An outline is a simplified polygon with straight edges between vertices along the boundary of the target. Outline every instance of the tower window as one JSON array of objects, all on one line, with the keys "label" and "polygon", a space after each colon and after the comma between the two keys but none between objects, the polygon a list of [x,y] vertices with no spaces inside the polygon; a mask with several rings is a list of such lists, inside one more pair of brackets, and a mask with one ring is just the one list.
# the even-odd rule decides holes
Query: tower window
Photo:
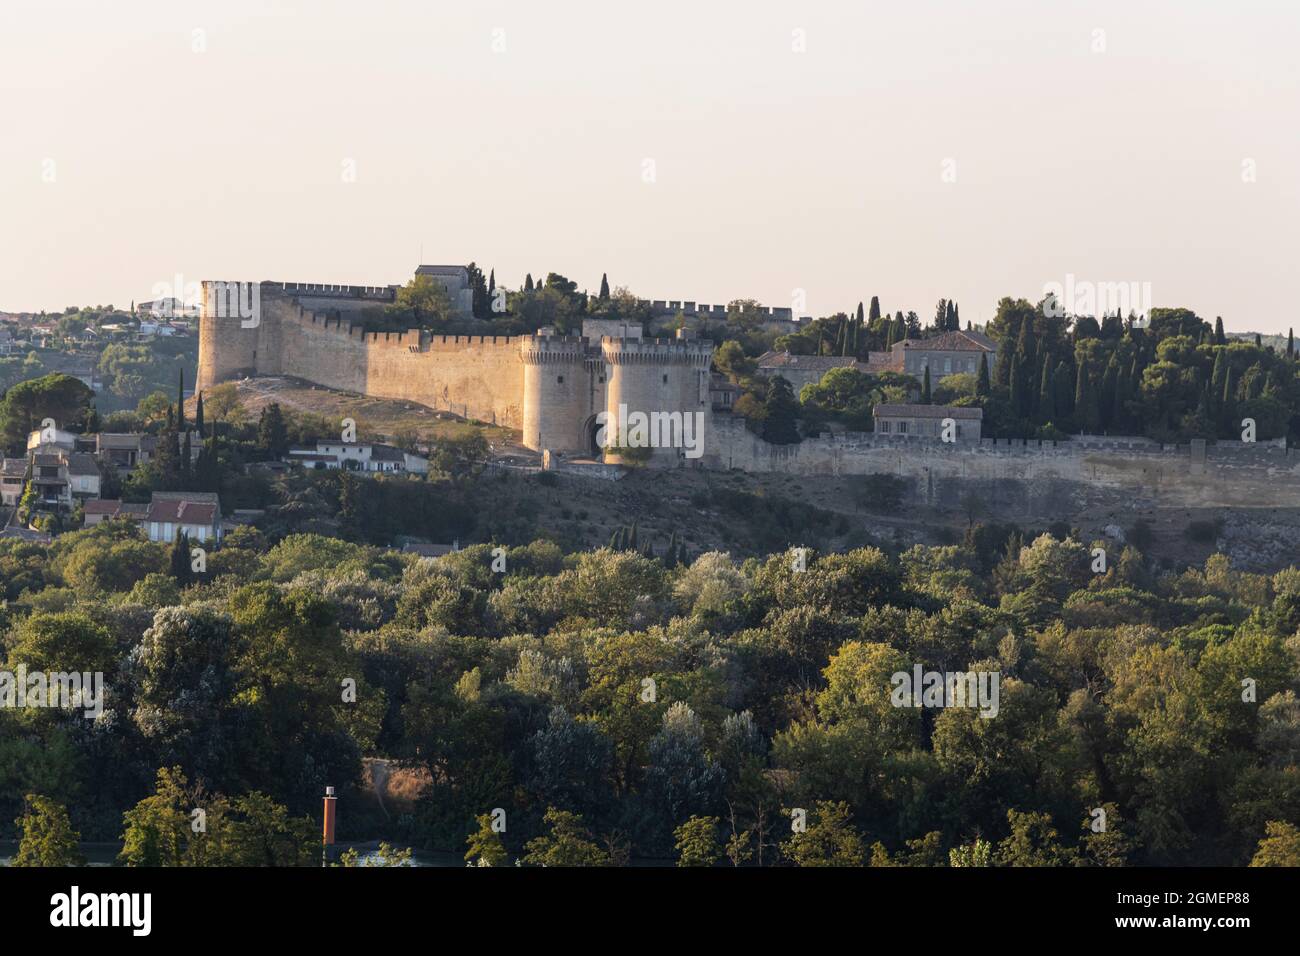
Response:
[{"label": "tower window", "polygon": [[561,375],[557,377],[557,383],[562,384],[563,384],[564,380],[564,377],[565,376]]},{"label": "tower window", "polygon": [[662,377],[663,384],[668,384],[668,375],[664,374]]}]

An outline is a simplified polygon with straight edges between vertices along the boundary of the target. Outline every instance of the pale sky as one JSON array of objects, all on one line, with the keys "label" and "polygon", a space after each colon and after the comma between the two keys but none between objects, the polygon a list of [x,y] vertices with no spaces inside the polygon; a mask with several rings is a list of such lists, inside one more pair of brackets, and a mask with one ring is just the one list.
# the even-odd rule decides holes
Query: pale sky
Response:
[{"label": "pale sky", "polygon": [[1149,282],[1154,306],[1184,305],[1235,330],[1282,331],[1295,324],[1288,292],[1300,258],[1300,4],[1292,0],[1021,0],[862,2],[659,0],[655,3],[347,0],[114,0],[0,0],[0,310],[34,310],[148,299],[159,284],[215,278],[379,285],[406,281],[418,263],[478,263],[510,288],[553,269],[595,292],[602,272],[643,297],[717,303],[744,296],[784,307],[803,289],[807,314],[824,315],[878,295],[885,310],[915,310],[928,321],[940,296],[957,299],[963,319],[986,320],[1003,294],[1038,300],[1048,282]]}]

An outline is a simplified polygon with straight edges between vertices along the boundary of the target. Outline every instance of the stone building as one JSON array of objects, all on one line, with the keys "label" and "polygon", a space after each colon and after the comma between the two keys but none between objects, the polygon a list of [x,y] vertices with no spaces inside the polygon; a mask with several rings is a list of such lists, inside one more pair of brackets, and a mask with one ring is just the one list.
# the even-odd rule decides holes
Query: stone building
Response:
[{"label": "stone building", "polygon": [[794,393],[797,397],[804,385],[819,383],[824,375],[832,369],[844,367],[866,372],[868,368],[852,356],[821,356],[793,354],[787,351],[779,352],[768,351],[756,359],[756,372],[766,378],[784,377],[791,385]]},{"label": "stone building", "polygon": [[997,345],[981,333],[973,331],[949,331],[928,339],[905,339],[892,345],[890,352],[870,352],[867,370],[873,372],[888,370],[905,373],[921,379],[928,366],[933,383],[946,375],[963,373],[978,374],[982,354],[987,357],[989,373],[993,374],[997,356]]},{"label": "stone building", "polygon": [[[290,376],[335,389],[409,402],[521,431],[525,447],[569,455],[595,455],[602,420],[622,421],[630,412],[683,422],[686,416],[704,432],[711,419],[709,372],[713,347],[684,333],[673,339],[643,340],[640,329],[614,322],[586,320],[578,336],[560,336],[545,328],[524,336],[440,335],[416,328],[401,332],[366,332],[362,312],[394,303],[397,286],[367,287],[272,282],[244,283],[203,282],[197,387],[200,391],[224,381],[258,375]],[[652,443],[648,464],[677,465],[681,449]],[[422,273],[441,279],[443,267],[421,267]]]},{"label": "stone building", "polygon": [[458,314],[464,317],[471,316],[473,307],[473,292],[468,268],[464,266],[444,265],[420,265],[416,271],[416,276],[428,276],[441,284],[447,292]]},{"label": "stone building", "polygon": [[903,404],[878,404],[873,409],[874,430],[878,435],[905,438],[941,438],[944,419],[951,419],[955,424],[954,437],[957,442],[977,442],[981,439],[982,409],[941,405]]}]

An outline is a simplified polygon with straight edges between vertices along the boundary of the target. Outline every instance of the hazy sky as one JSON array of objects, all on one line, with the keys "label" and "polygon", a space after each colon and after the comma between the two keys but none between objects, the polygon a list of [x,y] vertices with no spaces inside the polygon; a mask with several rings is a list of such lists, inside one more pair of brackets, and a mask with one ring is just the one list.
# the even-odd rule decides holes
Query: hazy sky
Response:
[{"label": "hazy sky", "polygon": [[802,288],[808,314],[828,314],[878,294],[885,310],[914,310],[928,320],[939,296],[956,298],[964,319],[986,320],[1002,294],[1039,299],[1047,282],[1147,282],[1156,306],[1184,305],[1235,330],[1280,331],[1295,323],[1288,290],[1300,259],[1300,4],[1292,0],[877,2],[509,2],[58,0],[0,0],[0,310],[32,310],[149,299],[158,284],[223,277],[374,285],[405,282],[417,263],[478,263],[510,287],[553,269],[595,292],[602,272],[643,297],[718,302],[744,296],[783,306]]}]

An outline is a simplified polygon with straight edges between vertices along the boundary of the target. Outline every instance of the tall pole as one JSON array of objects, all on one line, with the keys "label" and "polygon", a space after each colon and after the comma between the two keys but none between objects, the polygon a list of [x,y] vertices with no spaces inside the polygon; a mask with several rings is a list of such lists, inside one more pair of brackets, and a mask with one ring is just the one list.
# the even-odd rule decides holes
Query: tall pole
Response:
[{"label": "tall pole", "polygon": [[335,843],[336,798],[334,794],[334,787],[326,787],[324,799],[322,846],[322,867],[328,866],[328,848]]}]

